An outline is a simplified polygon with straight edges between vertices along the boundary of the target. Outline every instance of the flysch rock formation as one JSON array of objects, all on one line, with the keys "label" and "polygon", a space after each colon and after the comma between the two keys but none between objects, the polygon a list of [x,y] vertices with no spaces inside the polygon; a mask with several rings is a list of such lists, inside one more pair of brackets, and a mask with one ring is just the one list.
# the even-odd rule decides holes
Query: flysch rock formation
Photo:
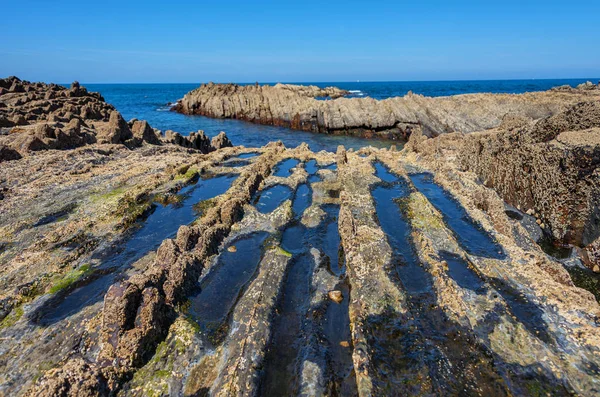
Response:
[{"label": "flysch rock formation", "polygon": [[495,190],[509,204],[527,214],[534,216],[538,225],[558,243],[573,245],[586,250],[579,251],[585,263],[592,269],[599,271],[600,203],[600,101],[579,103],[556,115],[534,122],[519,118],[507,117],[498,128],[471,134],[450,134],[431,139],[415,134],[405,147],[406,151],[442,169],[449,167],[477,175],[482,184]]},{"label": "flysch rock formation", "polygon": [[[284,395],[450,395],[457,394],[528,395],[597,395],[598,366],[600,361],[597,320],[600,308],[591,293],[574,286],[563,266],[542,252],[519,222],[507,216],[499,194],[478,183],[476,175],[461,175],[455,170],[435,174],[435,179],[494,243],[490,251],[472,253],[464,244],[463,231],[447,224],[443,208],[439,209],[411,182],[411,177],[429,169],[411,155],[382,149],[365,149],[358,152],[313,153],[305,145],[295,149],[272,145],[256,150],[260,154],[241,168],[226,168],[224,164],[250,149],[232,148],[188,160],[197,171],[210,176],[234,172],[240,175],[227,192],[215,199],[193,225],[182,225],[174,238],[165,240],[155,253],[149,253],[109,287],[102,299],[50,325],[34,326],[32,321],[52,298],[52,291],[21,304],[22,315],[3,331],[3,391],[12,394],[43,395],[270,395],[273,390]],[[286,236],[291,228],[320,229],[330,205],[340,212],[333,224],[340,234],[342,254],[340,273],[336,271],[323,240],[301,255]],[[387,203],[409,227],[406,241],[396,241],[384,232],[373,197],[374,188],[390,184],[385,175],[379,177],[375,166],[386,169],[408,193],[399,201],[390,199]],[[295,213],[297,196],[292,193],[270,212],[260,212],[255,195],[281,185],[293,192],[309,182],[312,200],[302,213]],[[242,287],[222,281],[228,262],[219,260],[223,256],[243,264],[256,254],[251,250],[260,250],[255,269]],[[395,254],[405,243],[413,247],[420,275],[402,271],[403,259]],[[223,287],[205,306],[196,306],[212,281]],[[260,232],[270,236],[250,249],[241,241]],[[232,302],[214,324],[205,326],[222,302]],[[295,158],[295,166],[284,176],[277,171],[281,163]],[[268,376],[278,366],[287,378]],[[277,333],[296,324],[289,336]],[[170,175],[188,173],[181,166]],[[341,294],[347,301],[330,298]],[[317,237],[326,240],[330,231]]]},{"label": "flysch rock formation", "polygon": [[17,159],[34,151],[53,149],[64,150],[96,143],[117,144],[124,144],[130,147],[137,147],[143,143],[159,145],[164,141],[199,150],[205,153],[231,143],[223,138],[213,141],[218,147],[213,147],[209,138],[200,131],[189,136],[176,139],[162,137],[159,131],[152,128],[146,121],[132,120],[128,123],[112,105],[106,103],[100,94],[91,92],[74,81],[69,89],[55,84],[32,83],[13,77],[0,80],[0,162]]},{"label": "flysch rock formation", "polygon": [[[579,102],[600,100],[600,90],[595,84],[583,85],[575,89],[557,89],[548,91],[522,94],[470,94],[433,98],[413,94],[381,100],[369,98],[343,98],[343,91],[332,88],[321,90],[316,87],[278,84],[274,86],[260,85],[213,84],[209,82],[190,92],[173,107],[175,111],[218,118],[233,118],[261,124],[289,127],[293,129],[332,134],[347,134],[368,137],[379,137],[397,140],[406,140],[416,130],[430,137],[451,132],[475,132],[497,127],[506,115],[516,116],[534,120],[554,115]],[[319,97],[326,97],[331,100],[323,100]]]},{"label": "flysch rock formation", "polygon": [[[433,139],[416,133],[403,150],[364,148],[358,151],[312,152],[306,144],[293,149],[274,142],[261,148],[225,147],[204,153],[206,138],[191,147],[178,133],[166,132],[159,145],[144,141],[139,145],[91,142],[73,149],[27,151],[21,158],[2,163],[0,213],[0,394],[38,396],[198,396],[341,395],[345,396],[448,395],[596,395],[600,393],[600,307],[593,293],[576,285],[562,262],[544,252],[536,242],[545,229],[570,231],[564,235],[575,236],[582,218],[557,217],[555,227],[538,206],[529,207],[530,196],[538,192],[535,175],[563,166],[562,182],[582,195],[563,199],[566,204],[588,197],[589,167],[593,167],[597,107],[584,102],[539,121],[506,117],[496,130],[471,134],[447,134]],[[505,176],[513,159],[530,167],[531,181],[516,186],[535,193],[506,193],[492,167]],[[511,153],[504,144],[515,139],[518,130],[523,152]],[[146,122],[132,120],[130,130],[149,136]],[[230,146],[227,138],[220,134],[210,146]],[[550,153],[545,168],[537,164],[541,152]]]}]

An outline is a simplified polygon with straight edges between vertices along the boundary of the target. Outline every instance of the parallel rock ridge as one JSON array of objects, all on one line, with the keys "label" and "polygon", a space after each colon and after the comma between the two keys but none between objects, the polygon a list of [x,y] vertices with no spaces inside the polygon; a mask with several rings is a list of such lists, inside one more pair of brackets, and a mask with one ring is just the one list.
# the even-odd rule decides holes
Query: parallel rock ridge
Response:
[{"label": "parallel rock ridge", "polygon": [[[600,347],[598,291],[570,277],[562,262],[543,252],[536,242],[543,233],[586,247],[591,261],[600,257],[598,220],[600,113],[595,87],[518,96],[464,96],[436,99],[420,97],[350,103],[408,103],[439,107],[436,112],[466,128],[481,128],[472,121],[502,107],[511,112],[521,103],[523,112],[503,117],[495,130],[426,137],[422,120],[433,120],[433,109],[411,108],[420,119],[405,148],[345,150],[313,152],[305,143],[291,150],[276,142],[261,148],[233,147],[223,132],[211,140],[203,133],[160,135],[143,120],[126,121],[99,97],[74,84],[70,89],[29,83],[13,78],[2,81],[0,111],[11,124],[23,116],[23,125],[3,127],[0,147],[19,155],[3,164],[0,179],[0,394],[39,396],[90,396],[203,395],[226,396],[306,395],[377,396],[416,395],[600,395]],[[277,89],[293,103],[345,103],[348,99],[317,100],[312,97],[340,95],[340,91],[280,85],[272,88],[228,86],[227,90],[258,93]],[[88,137],[71,149],[60,136],[70,122],[81,127],[70,137]],[[87,98],[101,114],[98,119],[82,118],[79,98]],[[55,110],[37,107],[37,96],[56,95]],[[12,146],[19,137],[45,146]]]},{"label": "parallel rock ridge", "polygon": [[[575,287],[560,264],[543,254],[539,247],[518,242],[522,227],[506,215],[503,202],[493,190],[478,183],[475,174],[463,175],[455,168],[438,169],[434,163],[415,158],[413,151],[364,149],[357,153],[338,148],[337,153],[313,153],[305,146],[294,149],[271,145],[256,150],[258,157],[244,168],[236,182],[193,225],[181,226],[175,238],[165,240],[146,266],[110,287],[77,345],[28,389],[31,396],[109,395],[269,395],[271,389],[286,395],[477,395],[480,390],[493,395],[568,394],[595,395],[600,359],[596,321],[600,308],[589,292]],[[214,258],[224,254],[243,263],[248,253],[241,239],[228,239],[231,234],[244,238],[259,230],[273,236],[255,249],[264,250],[253,276],[234,294],[231,307],[216,330],[205,329],[189,308],[196,295],[211,288],[201,282],[222,282],[209,276],[229,264]],[[313,203],[302,213],[294,213],[291,200],[285,200],[270,213],[262,213],[251,204],[256,194],[282,184],[291,190],[309,182],[309,174],[320,179],[311,183]],[[314,245],[297,249],[303,237],[284,237],[292,230],[318,230],[329,204],[340,209],[334,225],[341,237],[343,272],[335,275],[331,256],[325,259],[330,232],[317,237]],[[478,228],[465,230],[443,220],[454,213],[438,206],[412,179],[426,171],[435,171],[435,183],[448,187],[449,203]],[[491,244],[483,252],[471,253],[465,236],[472,239],[484,235]],[[269,378],[269,361],[281,354],[283,380]],[[225,158],[209,154],[212,164],[205,163],[207,174],[219,169]],[[373,192],[380,186],[400,195],[377,198]],[[394,237],[386,232],[384,224],[408,228]],[[280,342],[273,333],[294,324],[295,328]],[[346,341],[332,338],[331,329],[347,332]],[[340,371],[333,363],[350,364],[350,371]],[[338,286],[343,282],[350,285],[340,297]],[[292,162],[294,166],[282,174],[279,167]],[[330,317],[342,306],[344,316]],[[336,323],[347,317],[345,330]],[[222,302],[204,302],[209,308]],[[388,209],[381,212],[375,207],[382,204]],[[415,267],[404,270],[411,260]],[[231,277],[241,270],[233,267]],[[339,194],[326,194],[336,188]]]},{"label": "parallel rock ridge", "polygon": [[600,230],[600,101],[579,103],[556,115],[534,122],[519,118],[506,118],[503,124],[496,129],[470,134],[453,134],[430,139],[415,134],[404,148],[408,153],[413,152],[426,159],[475,173],[485,185],[496,190],[506,202],[537,218],[537,223],[558,242],[588,248],[588,254],[584,253],[584,259],[590,268],[598,267],[600,262],[598,253]]},{"label": "parallel rock ridge", "polygon": [[97,143],[124,144],[130,147],[135,147],[145,143],[156,145],[164,143],[173,143],[206,153],[221,147],[232,146],[228,139],[218,138],[214,141],[215,147],[202,131],[189,137],[171,138],[164,139],[159,131],[154,129],[145,121],[133,120],[126,122],[118,111],[111,105],[106,103],[100,94],[91,92],[74,81],[69,89],[55,84],[32,83],[13,77],[0,80],[0,161],[15,160],[34,151],[53,149],[64,150]]},{"label": "parallel rock ridge", "polygon": [[[343,98],[344,91],[332,87],[321,89],[313,86],[283,85],[258,85],[210,84],[203,85],[187,94],[172,109],[185,114],[194,114],[217,118],[233,118],[261,124],[289,127],[293,129],[322,133],[347,134],[368,137],[377,136],[390,139],[405,140],[415,131],[420,131],[429,137],[449,132],[473,132],[498,127],[505,115],[509,114],[533,120],[553,115],[582,100],[600,100],[600,90],[586,86],[575,89],[554,90],[517,95],[507,94],[472,94],[433,98],[413,94],[382,100],[367,98]],[[332,100],[321,100],[317,97],[325,97]]]}]

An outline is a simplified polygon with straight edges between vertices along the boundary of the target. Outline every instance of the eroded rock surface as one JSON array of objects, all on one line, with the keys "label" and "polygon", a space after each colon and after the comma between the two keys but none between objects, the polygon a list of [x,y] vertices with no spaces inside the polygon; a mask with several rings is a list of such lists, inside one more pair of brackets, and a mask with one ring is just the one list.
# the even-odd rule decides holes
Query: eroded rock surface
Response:
[{"label": "eroded rock surface", "polygon": [[[593,197],[595,164],[596,103],[583,103],[537,122],[521,118],[505,118],[499,129],[470,135],[450,134],[431,139],[416,133],[403,151],[368,148],[315,153],[305,144],[291,150],[276,142],[261,148],[232,147],[223,134],[211,140],[199,133],[187,138],[171,132],[168,139],[179,143],[144,144],[134,149],[111,141],[128,129],[133,140],[156,136],[144,121],[126,122],[111,112],[104,143],[92,143],[70,150],[40,150],[2,164],[0,217],[0,393],[10,395],[53,396],[219,395],[224,396],[318,395],[369,396],[424,395],[598,395],[600,375],[599,305],[593,294],[577,286],[561,262],[543,252],[536,240],[542,229],[557,228],[541,209],[507,206],[501,184],[481,182],[509,172],[509,162],[531,164],[530,180],[515,172],[521,190],[542,194],[536,178],[555,190],[540,174],[549,168],[562,175],[556,185],[565,184],[582,193],[554,190],[565,196],[553,209]],[[578,223],[564,217],[561,230],[576,234]],[[597,254],[598,240],[590,246],[590,258]],[[515,141],[526,149],[513,153]],[[522,200],[517,191],[506,200]]]},{"label": "eroded rock surface", "polygon": [[[123,395],[329,395],[468,394],[519,395],[537,393],[592,395],[598,393],[598,304],[590,293],[575,286],[561,264],[544,254],[519,223],[507,215],[504,202],[494,190],[478,183],[475,174],[431,163],[411,153],[372,149],[314,153],[305,146],[293,149],[274,144],[260,149],[228,148],[206,155],[190,154],[165,172],[174,180],[194,178],[190,168],[205,176],[239,174],[227,192],[204,203],[198,221],[180,227],[175,237],[166,240],[113,283],[100,301],[51,325],[33,326],[36,311],[54,292],[17,305],[24,312],[17,318],[11,310],[1,336],[21,335],[12,342],[5,342],[5,356],[43,332],[54,337],[21,354],[30,366],[3,365],[14,373],[2,382],[3,391],[36,395],[118,394]],[[268,211],[259,211],[258,199],[276,186],[286,186],[292,194]],[[432,172],[450,207],[412,181],[424,172]],[[458,208],[475,230],[446,220]],[[484,236],[486,243],[474,251],[463,233],[473,239]],[[249,163],[227,167],[229,159],[245,158]],[[246,275],[238,274],[234,264],[244,265]],[[243,243],[260,234],[260,244]],[[54,351],[51,359],[41,351]]]},{"label": "eroded rock surface", "polygon": [[[369,137],[378,136],[390,139],[406,140],[413,132],[420,131],[429,137],[451,132],[473,132],[497,127],[508,114],[534,120],[553,115],[582,100],[600,100],[600,90],[582,88],[566,90],[555,90],[517,95],[503,94],[473,94],[434,98],[411,94],[379,101],[371,98],[343,98],[344,91],[331,88],[321,90],[316,87],[309,87],[278,84],[274,86],[219,84],[204,84],[185,95],[174,108],[177,112],[220,118],[231,118],[313,132],[347,134]],[[328,96],[334,100],[320,100],[315,97]]]},{"label": "eroded rock surface", "polygon": [[179,136],[175,139],[169,135],[165,138],[145,121],[131,120],[128,124],[112,105],[106,103],[100,94],[89,92],[75,81],[69,88],[54,84],[32,83],[13,77],[0,80],[0,162],[14,160],[35,151],[55,149],[66,150],[97,143],[102,144],[123,144],[131,148],[145,144],[160,145],[164,143],[171,143],[198,150],[205,153],[224,147],[230,147],[231,143],[226,136],[218,135],[212,143],[202,132],[193,133],[188,137]]},{"label": "eroded rock surface", "polygon": [[415,135],[406,147],[406,152],[438,167],[446,166],[476,174],[484,185],[493,188],[505,201],[528,215],[534,216],[540,228],[560,243],[584,247],[589,246],[589,265],[591,269],[598,264],[594,242],[600,235],[599,201],[600,191],[598,166],[600,162],[600,101],[579,103],[557,114],[532,123],[522,119],[509,118],[497,129],[470,134],[453,134],[432,139]]}]

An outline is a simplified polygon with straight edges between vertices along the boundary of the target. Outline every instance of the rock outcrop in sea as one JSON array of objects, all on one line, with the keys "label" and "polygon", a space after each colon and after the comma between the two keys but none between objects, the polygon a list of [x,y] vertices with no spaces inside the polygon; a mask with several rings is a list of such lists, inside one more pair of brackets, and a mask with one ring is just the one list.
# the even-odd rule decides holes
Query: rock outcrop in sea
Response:
[{"label": "rock outcrop in sea", "polygon": [[[600,374],[599,289],[590,285],[594,272],[583,282],[571,267],[579,255],[563,260],[545,252],[539,242],[545,234],[563,242],[593,246],[598,243],[596,231],[598,103],[584,100],[537,120],[507,115],[494,130],[427,137],[422,130],[412,134],[404,150],[370,148],[315,153],[305,144],[290,149],[275,141],[261,148],[234,147],[223,133],[211,139],[201,132],[185,137],[169,130],[161,136],[142,120],[123,121],[112,108],[101,125],[82,119],[94,140],[69,148],[22,151],[22,157],[3,162],[0,189],[0,394],[36,396],[89,396],[204,395],[229,396],[314,395],[371,396],[422,395],[598,395]],[[101,141],[102,126],[118,126],[120,139]],[[46,124],[48,116],[38,113],[31,125]]]},{"label": "rock outcrop in sea", "polygon": [[[365,137],[379,137],[397,140],[405,140],[414,132],[419,131],[427,136],[436,136],[444,133],[455,132],[465,133],[485,130],[499,126],[506,115],[534,120],[554,115],[579,102],[586,100],[600,100],[600,90],[584,88],[520,94],[471,94],[432,98],[409,93],[405,96],[379,100],[368,98],[343,98],[344,91],[334,88],[321,89],[296,85],[255,85],[217,84],[209,83],[189,92],[172,108],[178,112],[220,118],[237,119],[262,124],[288,127],[294,129],[321,133],[355,135]],[[324,96],[332,100],[322,100]]]}]

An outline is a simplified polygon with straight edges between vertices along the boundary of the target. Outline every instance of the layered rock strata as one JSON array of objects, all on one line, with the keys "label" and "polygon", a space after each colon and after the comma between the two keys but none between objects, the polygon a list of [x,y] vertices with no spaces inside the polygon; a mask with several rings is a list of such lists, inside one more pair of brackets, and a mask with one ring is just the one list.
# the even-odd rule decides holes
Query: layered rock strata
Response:
[{"label": "layered rock strata", "polygon": [[[566,396],[573,390],[583,395],[596,388],[587,383],[588,376],[569,370],[571,359],[561,355],[555,348],[565,340],[551,342],[543,336],[544,329],[533,330],[526,317],[516,313],[525,307],[516,307],[507,287],[519,279],[519,289],[533,305],[545,305],[544,324],[585,323],[589,333],[595,328],[591,321],[597,310],[584,315],[590,296],[576,291],[564,269],[544,255],[534,244],[524,250],[512,241],[524,231],[505,214],[502,200],[491,190],[478,185],[474,175],[457,177],[456,171],[436,172],[435,181],[446,187],[476,221],[486,230],[495,229],[494,237],[507,253],[505,258],[494,259],[494,251],[483,256],[470,254],[457,236],[444,220],[443,215],[411,182],[410,173],[425,171],[412,159],[390,152],[371,152],[367,165],[361,157],[348,154],[348,164],[339,167],[345,188],[341,195],[340,230],[347,261],[351,295],[350,313],[354,348],[353,357],[360,396],[480,393],[497,395],[528,394],[532,389]],[[407,195],[396,202],[410,227],[406,242],[395,241],[393,236],[383,234],[377,222],[376,210],[369,194],[374,184],[387,182],[377,181],[370,163],[376,159],[385,165],[401,182]],[[582,309],[577,315],[551,319],[550,307],[563,300],[561,294],[566,292]],[[404,244],[413,244],[418,268],[403,270],[409,258],[397,256],[398,249],[405,249]],[[457,258],[475,275],[472,286],[456,276],[456,264],[448,264]],[[588,358],[594,343],[580,338],[578,350]],[[554,363],[536,367],[540,356]],[[568,371],[556,378],[555,365]],[[539,377],[532,384],[530,374],[537,371]],[[495,319],[491,326],[489,312],[492,306]],[[517,265],[514,261],[527,256],[526,261]],[[385,217],[394,217],[393,212],[385,212]]]},{"label": "layered rock strata", "polygon": [[354,135],[368,137],[376,136],[391,139],[406,140],[414,131],[420,131],[429,137],[451,132],[472,132],[498,127],[506,114],[534,120],[553,115],[582,100],[600,100],[600,90],[579,89],[547,91],[517,95],[505,94],[472,94],[433,98],[413,94],[382,100],[367,98],[339,98],[331,100],[321,100],[314,98],[328,94],[331,98],[343,94],[342,90],[330,92],[334,89],[325,89],[325,93],[313,87],[286,85],[254,85],[212,84],[203,85],[187,94],[174,106],[173,110],[186,114],[195,114],[218,118],[229,118],[313,132]]},{"label": "layered rock strata", "polygon": [[[442,170],[412,154],[367,148],[359,152],[313,153],[306,147],[290,150],[274,145],[258,150],[260,154],[242,168],[239,179],[194,225],[181,227],[176,238],[165,240],[154,256],[128,278],[113,285],[94,310],[79,343],[35,383],[31,395],[103,395],[120,390],[121,395],[175,394],[264,395],[268,386],[294,394],[333,394],[343,389],[342,382],[353,383],[359,396],[413,394],[441,395],[484,392],[501,395],[539,393],[591,395],[597,393],[597,318],[600,308],[590,293],[574,286],[561,264],[546,256],[537,245],[523,240],[526,231],[505,213],[503,200],[491,189],[477,183],[477,176],[448,167]],[[215,332],[203,327],[203,318],[196,318],[186,308],[186,299],[196,300],[198,282],[208,289],[211,272],[219,272],[218,255],[248,255],[237,241],[260,231],[272,235],[262,246],[264,252],[254,273]],[[492,249],[474,254],[464,246],[463,231],[447,224],[443,208],[439,209],[411,182],[416,173],[436,169],[435,181],[447,191],[470,219],[496,242]],[[325,256],[327,233],[311,249],[311,265],[297,273],[302,254],[282,248],[299,242],[282,237],[292,228],[317,228],[325,217],[324,205],[339,205],[339,223],[344,271],[336,274]],[[387,203],[410,226],[406,241],[413,246],[422,280],[402,270],[405,260],[396,255],[400,242],[384,232],[372,193],[378,186],[393,189],[400,183],[407,196]],[[312,203],[301,213],[294,212],[296,198],[285,200],[271,213],[259,212],[253,204],[253,188],[263,193],[276,186],[287,186],[292,192],[308,182],[312,189]],[[351,337],[332,346],[329,317],[341,304],[329,297],[345,279],[349,284],[347,313]],[[284,360],[290,383],[273,385],[264,371],[274,357],[270,350],[290,358]],[[353,371],[339,384],[335,365],[339,350],[351,350]],[[217,151],[196,166],[210,174],[222,173],[224,156]],[[301,321],[287,344],[278,346],[275,333],[296,315]],[[294,295],[295,306],[285,306],[292,288],[301,291],[306,282],[306,295]],[[297,159],[287,174],[281,171],[281,163]],[[235,159],[237,148],[225,153]],[[221,290],[223,300],[232,291]],[[27,314],[15,326],[27,323]]]},{"label": "layered rock strata", "polygon": [[[168,239],[163,242],[157,252],[155,261],[143,273],[111,286],[105,296],[100,331],[100,349],[96,365],[89,368],[84,375],[88,380],[87,393],[98,393],[102,390],[116,391],[135,369],[140,367],[150,359],[157,346],[167,335],[169,328],[176,318],[176,309],[193,290],[208,258],[216,253],[219,246],[230,230],[232,225],[241,219],[244,203],[248,202],[262,181],[270,172],[277,150],[275,146],[275,154],[265,153],[262,161],[243,173],[231,189],[195,226],[181,226],[175,239]],[[43,395],[55,395],[67,385],[78,384],[78,374],[61,369],[47,375],[37,392]],[[71,366],[70,359],[64,367]]]},{"label": "layered rock strata", "polygon": [[[407,145],[405,151],[416,154],[427,161],[451,164],[458,169],[476,174],[484,185],[497,191],[506,202],[528,214],[536,217],[539,225],[560,242],[585,248],[600,236],[600,191],[598,167],[600,163],[600,101],[578,103],[562,112],[535,122],[514,118],[506,118],[503,124],[496,129],[470,134],[453,134],[432,139],[415,135]],[[590,245],[592,259],[596,260],[595,249]]]},{"label": "layered rock strata", "polygon": [[[69,150],[38,150],[2,164],[0,195],[0,393],[8,395],[69,396],[216,395],[220,396],[297,395],[598,395],[600,374],[599,306],[592,293],[578,287],[559,261],[545,254],[535,242],[540,228],[562,231],[565,239],[577,235],[579,225],[593,218],[596,164],[597,103],[581,103],[540,121],[506,117],[498,130],[472,134],[449,134],[431,139],[415,133],[403,151],[368,148],[314,153],[305,144],[291,150],[276,142],[261,148],[232,147],[223,133],[211,141],[200,132],[187,139],[169,132],[174,143],[149,144],[150,128],[145,122],[114,120],[145,143],[133,150],[122,143],[91,143]],[[586,216],[552,217],[563,205],[581,212]],[[548,203],[548,216],[540,207],[524,208],[529,199]],[[593,239],[594,227],[582,226],[581,239]],[[527,224],[525,211],[538,216],[538,223]],[[560,174],[555,184],[545,173]],[[522,210],[507,206],[504,197]]]}]

